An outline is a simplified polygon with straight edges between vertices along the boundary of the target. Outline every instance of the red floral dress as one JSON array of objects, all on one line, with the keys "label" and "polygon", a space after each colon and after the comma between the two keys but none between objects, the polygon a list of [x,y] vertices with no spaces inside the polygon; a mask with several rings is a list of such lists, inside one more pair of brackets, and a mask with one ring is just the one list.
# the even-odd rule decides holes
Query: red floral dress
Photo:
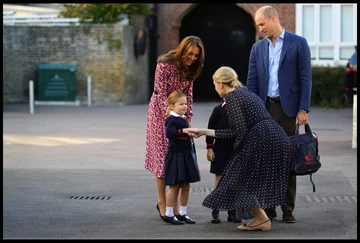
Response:
[{"label": "red floral dress", "polygon": [[165,156],[167,151],[168,141],[166,137],[165,130],[166,110],[168,106],[167,98],[173,91],[177,90],[182,92],[187,95],[187,100],[188,110],[185,115],[190,123],[193,115],[192,111],[193,97],[193,81],[191,80],[186,81],[180,78],[177,72],[176,64],[172,63],[158,63],[155,71],[154,90],[149,103],[147,120],[146,143],[145,168],[157,177],[164,178],[165,168]]}]

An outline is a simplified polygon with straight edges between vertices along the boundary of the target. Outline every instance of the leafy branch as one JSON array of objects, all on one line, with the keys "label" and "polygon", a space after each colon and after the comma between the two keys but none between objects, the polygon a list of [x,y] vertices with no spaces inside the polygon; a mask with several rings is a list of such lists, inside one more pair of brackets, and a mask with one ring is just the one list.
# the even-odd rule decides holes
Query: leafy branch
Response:
[{"label": "leafy branch", "polygon": [[121,4],[64,4],[65,10],[60,12],[60,16],[67,18],[80,18],[79,22],[83,24],[86,23],[90,24],[109,23],[116,23],[121,21],[126,17],[130,18],[131,15],[148,15],[152,13],[147,4],[139,4],[123,3]]}]

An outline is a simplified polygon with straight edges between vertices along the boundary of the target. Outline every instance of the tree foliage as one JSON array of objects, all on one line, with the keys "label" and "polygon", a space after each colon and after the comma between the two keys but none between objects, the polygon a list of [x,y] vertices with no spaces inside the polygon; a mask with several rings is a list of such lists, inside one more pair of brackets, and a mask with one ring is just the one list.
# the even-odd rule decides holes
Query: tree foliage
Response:
[{"label": "tree foliage", "polygon": [[123,3],[119,4],[64,4],[65,10],[59,13],[61,16],[67,18],[80,18],[79,23],[89,23],[93,24],[104,23],[116,23],[122,21],[126,16],[130,18],[131,15],[147,15],[151,14],[151,10],[149,8],[146,4],[140,4]]}]

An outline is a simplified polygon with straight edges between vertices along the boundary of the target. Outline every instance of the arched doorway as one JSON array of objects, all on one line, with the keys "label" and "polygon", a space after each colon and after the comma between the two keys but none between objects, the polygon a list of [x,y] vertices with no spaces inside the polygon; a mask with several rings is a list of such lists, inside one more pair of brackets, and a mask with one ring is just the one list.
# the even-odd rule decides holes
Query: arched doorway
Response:
[{"label": "arched doorway", "polygon": [[235,4],[228,4],[199,4],[184,17],[181,23],[180,32],[180,41],[185,37],[189,35],[195,35],[201,38],[205,47],[205,61],[202,74],[194,83],[194,101],[221,101],[213,86],[212,75],[220,66],[230,66],[237,72],[240,81],[246,83],[249,56],[252,44],[255,42],[255,37],[256,31],[253,20],[251,15]]}]

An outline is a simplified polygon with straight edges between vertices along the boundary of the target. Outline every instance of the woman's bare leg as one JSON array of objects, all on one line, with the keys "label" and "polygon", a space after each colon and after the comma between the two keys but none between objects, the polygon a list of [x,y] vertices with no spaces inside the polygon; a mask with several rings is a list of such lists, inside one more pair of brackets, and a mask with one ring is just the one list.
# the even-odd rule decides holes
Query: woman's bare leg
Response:
[{"label": "woman's bare leg", "polygon": [[266,221],[269,219],[266,214],[264,210],[260,208],[252,208],[250,209],[254,216],[254,219],[246,225],[248,226],[252,226],[257,225]]},{"label": "woman's bare leg", "polygon": [[158,205],[160,210],[160,214],[163,216],[165,215],[166,207],[166,187],[165,183],[164,178],[162,178],[156,177],[156,181],[158,192]]},{"label": "woman's bare leg", "polygon": [[252,208],[250,209],[254,216],[254,219],[248,223],[244,225],[241,225],[237,227],[239,230],[248,231],[259,230],[266,231],[271,230],[271,222],[270,220],[267,216],[264,210],[260,208]]}]

